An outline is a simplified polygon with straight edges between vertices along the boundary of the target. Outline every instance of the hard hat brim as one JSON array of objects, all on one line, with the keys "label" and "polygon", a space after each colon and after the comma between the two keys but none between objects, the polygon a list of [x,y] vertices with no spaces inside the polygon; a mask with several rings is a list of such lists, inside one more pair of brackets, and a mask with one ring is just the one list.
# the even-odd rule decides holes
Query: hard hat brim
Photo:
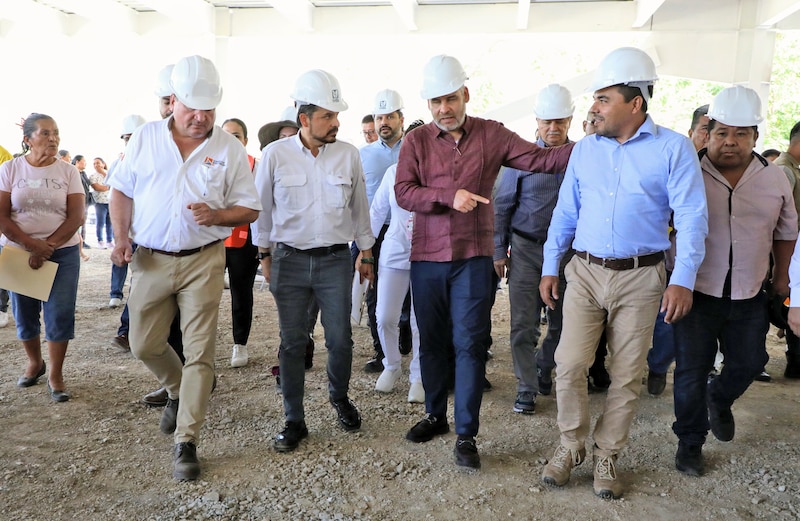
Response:
[{"label": "hard hat brim", "polygon": [[199,96],[191,98],[191,102],[187,99],[183,99],[181,95],[175,94],[176,98],[185,106],[193,110],[211,110],[216,109],[220,102],[222,97],[221,88],[219,95],[211,97],[205,97]]}]

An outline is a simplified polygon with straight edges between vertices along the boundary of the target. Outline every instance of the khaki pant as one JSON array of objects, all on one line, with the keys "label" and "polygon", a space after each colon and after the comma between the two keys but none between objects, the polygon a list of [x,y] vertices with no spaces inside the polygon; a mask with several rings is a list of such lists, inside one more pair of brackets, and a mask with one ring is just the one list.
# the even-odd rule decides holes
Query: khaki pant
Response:
[{"label": "khaki pant", "polygon": [[611,379],[603,410],[597,421],[593,436],[598,455],[615,455],[625,446],[641,388],[641,380],[666,279],[664,264],[623,271],[614,271],[594,264],[575,256],[565,270],[567,284],[563,307],[563,331],[555,353],[558,420],[562,445],[571,449],[582,449],[589,433],[590,419],[588,407],[587,374],[594,359],[599,338],[605,326],[608,342],[608,369]]},{"label": "khaki pant", "polygon": [[[156,377],[172,399],[180,397],[174,443],[198,442],[200,429],[204,421],[209,397],[213,386],[215,346],[219,306],[223,289],[223,275],[225,263],[225,246],[220,242],[193,255],[182,257],[173,257],[157,253],[141,247],[134,254],[132,268],[135,274],[128,302],[130,317],[129,339],[132,352]],[[183,336],[185,363],[183,367],[177,354],[167,343],[171,322],[179,308]]]}]

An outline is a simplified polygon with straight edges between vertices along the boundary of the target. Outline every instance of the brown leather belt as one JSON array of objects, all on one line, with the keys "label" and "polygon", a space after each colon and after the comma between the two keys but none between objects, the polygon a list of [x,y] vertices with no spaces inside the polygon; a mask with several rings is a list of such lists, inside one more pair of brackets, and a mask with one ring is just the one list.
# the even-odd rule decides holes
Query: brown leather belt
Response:
[{"label": "brown leather belt", "polygon": [[288,245],[284,243],[277,243],[276,248],[287,251],[313,256],[326,256],[336,252],[349,249],[348,244],[336,244],[326,247],[320,247],[308,249],[299,249]]},{"label": "brown leather belt", "polygon": [[636,257],[620,259],[608,258],[602,258],[596,257],[585,251],[577,251],[575,255],[593,264],[596,264],[608,269],[619,271],[634,269],[636,268],[656,265],[664,259],[664,252],[658,252],[646,255]]},{"label": "brown leather belt", "polygon": [[139,246],[142,249],[151,253],[157,253],[163,255],[174,257],[184,257],[193,255],[202,251],[216,244],[221,242],[221,238],[212,242],[201,247],[174,252]]}]

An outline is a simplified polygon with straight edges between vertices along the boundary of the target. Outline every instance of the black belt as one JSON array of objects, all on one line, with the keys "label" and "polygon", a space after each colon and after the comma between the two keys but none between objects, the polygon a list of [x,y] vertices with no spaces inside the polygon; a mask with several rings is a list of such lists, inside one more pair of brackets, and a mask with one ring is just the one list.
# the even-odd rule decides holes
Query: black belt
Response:
[{"label": "black belt", "polygon": [[278,249],[311,256],[326,256],[339,251],[348,250],[349,248],[348,244],[335,244],[331,246],[306,249],[301,249],[295,248],[284,243],[277,243],[276,248]]},{"label": "black belt", "polygon": [[545,239],[539,239],[531,235],[512,228],[512,233],[517,235],[525,239],[538,245],[544,245],[546,241]]},{"label": "black belt", "polygon": [[575,255],[591,263],[596,264],[608,269],[619,271],[634,269],[640,267],[652,266],[656,265],[664,259],[664,253],[663,251],[641,256],[621,259],[607,258],[600,258],[584,251],[577,251]]},{"label": "black belt", "polygon": [[148,252],[153,253],[157,253],[163,255],[174,257],[183,257],[193,255],[202,251],[222,241],[219,239],[200,247],[191,249],[176,251],[178,252],[167,251],[151,248],[140,246],[139,247]]}]

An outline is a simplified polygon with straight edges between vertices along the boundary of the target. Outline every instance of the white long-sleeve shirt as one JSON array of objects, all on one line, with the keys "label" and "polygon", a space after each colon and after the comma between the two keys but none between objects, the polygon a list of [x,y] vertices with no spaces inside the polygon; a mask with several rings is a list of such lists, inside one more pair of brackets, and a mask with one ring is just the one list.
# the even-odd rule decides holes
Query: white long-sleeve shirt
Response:
[{"label": "white long-sleeve shirt", "polygon": [[375,241],[370,225],[369,206],[366,194],[363,170],[358,149],[352,145],[338,141],[321,146],[316,158],[297,136],[276,141],[265,148],[255,176],[256,188],[264,209],[252,227],[253,243],[262,248],[269,248],[272,243],[284,243],[297,249],[309,249],[347,243],[354,240],[360,250],[370,249]]}]

